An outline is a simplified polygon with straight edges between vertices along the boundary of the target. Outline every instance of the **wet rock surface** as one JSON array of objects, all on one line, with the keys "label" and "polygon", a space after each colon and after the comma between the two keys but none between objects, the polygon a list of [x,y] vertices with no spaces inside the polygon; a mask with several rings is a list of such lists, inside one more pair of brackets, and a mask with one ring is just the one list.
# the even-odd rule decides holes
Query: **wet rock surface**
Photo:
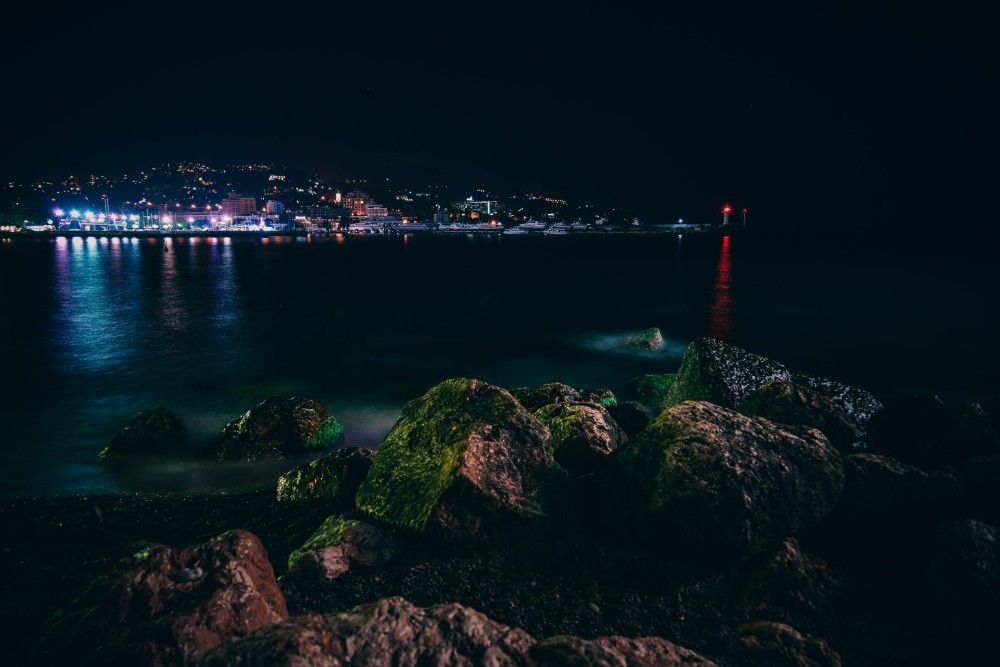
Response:
[{"label": "wet rock surface", "polygon": [[645,504],[652,517],[652,531],[678,553],[685,552],[696,558],[744,558],[758,553],[776,541],[810,526],[831,512],[840,497],[844,481],[841,458],[821,433],[810,428],[780,426],[766,420],[750,418],[710,403],[691,401],[662,412],[618,457],[628,478],[641,490]]},{"label": "wet rock surface", "polygon": [[347,500],[352,502],[361,484],[367,475],[374,457],[374,451],[360,448],[344,448],[290,471],[279,478],[276,497],[278,501],[286,501],[312,499]]},{"label": "wet rock surface", "polygon": [[223,427],[206,447],[203,454],[207,457],[221,461],[238,460],[251,461],[261,458],[285,458],[303,456],[340,444],[343,440],[343,430],[338,420],[321,405],[309,399],[290,397],[272,396]]}]

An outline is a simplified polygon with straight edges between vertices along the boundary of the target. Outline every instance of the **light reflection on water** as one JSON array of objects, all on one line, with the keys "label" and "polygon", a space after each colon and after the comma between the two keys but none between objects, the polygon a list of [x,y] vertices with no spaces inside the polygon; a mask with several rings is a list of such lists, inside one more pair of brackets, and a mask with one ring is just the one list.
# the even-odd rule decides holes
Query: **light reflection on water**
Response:
[{"label": "light reflection on water", "polygon": [[720,249],[712,295],[712,302],[709,313],[707,334],[711,337],[727,341],[732,338],[732,313],[734,302],[731,286],[732,263],[730,249],[730,236],[724,236],[721,241]]}]

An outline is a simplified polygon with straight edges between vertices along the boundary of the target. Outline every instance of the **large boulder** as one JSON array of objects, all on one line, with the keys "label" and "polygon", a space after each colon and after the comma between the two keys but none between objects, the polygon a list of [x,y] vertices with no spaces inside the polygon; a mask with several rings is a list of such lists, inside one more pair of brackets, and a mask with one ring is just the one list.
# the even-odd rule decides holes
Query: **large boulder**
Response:
[{"label": "large boulder", "polygon": [[100,460],[113,461],[136,454],[152,454],[177,453],[187,445],[188,439],[187,431],[181,419],[164,406],[160,405],[147,409],[141,410],[134,415],[127,425],[114,436],[99,456]]},{"label": "large boulder", "polygon": [[39,664],[133,665],[152,666],[188,664],[222,641],[240,637],[288,617],[287,609],[263,545],[252,533],[236,530],[224,534],[203,545],[189,549],[179,549],[164,545],[149,545],[124,561],[121,567],[95,580],[78,599],[54,615],[42,628],[34,657]]},{"label": "large boulder", "polygon": [[420,398],[409,402],[377,451],[373,465],[357,496],[357,509],[382,522],[415,531],[455,537],[472,536],[496,523],[515,518],[536,518],[547,514],[547,484],[564,475],[550,453],[551,437],[547,429],[530,414],[507,391],[478,380],[459,378],[440,383]]},{"label": "large boulder", "polygon": [[374,458],[374,452],[368,449],[351,447],[339,450],[295,469],[279,477],[276,496],[278,501],[299,500],[313,498],[335,501],[345,501],[353,499],[368,473]]},{"label": "large boulder", "polygon": [[627,479],[639,489],[663,541],[695,558],[742,558],[758,553],[779,539],[810,526],[833,510],[845,483],[840,456],[821,433],[813,429],[778,425],[763,419],[750,418],[712,403],[690,401],[664,411],[633,441],[617,455]]},{"label": "large boulder", "polygon": [[749,416],[763,417],[774,422],[791,425],[800,425],[818,429],[826,435],[832,445],[841,451],[852,452],[855,446],[865,435],[858,425],[837,402],[815,391],[786,380],[774,380],[766,383],[743,400],[738,411]]},{"label": "large boulder", "polygon": [[288,557],[288,576],[300,579],[318,578],[329,581],[341,575],[355,565],[371,567],[384,565],[400,552],[401,543],[391,530],[342,515],[332,515],[326,519],[314,535],[309,538],[304,545]]},{"label": "large boulder", "polygon": [[996,619],[1000,618],[1000,528],[975,520],[965,520],[941,524],[935,532],[933,554],[927,569],[927,573],[932,593],[941,607],[943,624],[970,654],[983,654],[995,658],[995,639]]},{"label": "large boulder", "polygon": [[659,351],[663,349],[665,342],[661,332],[658,328],[652,327],[626,336],[622,345],[627,349],[646,351]]},{"label": "large boulder", "polygon": [[805,553],[796,538],[786,538],[775,551],[762,555],[748,572],[744,587],[744,598],[750,607],[756,611],[772,613],[785,610],[794,612],[815,611],[825,592],[833,586],[834,579],[827,565],[822,559]]},{"label": "large boulder", "polygon": [[687,347],[675,378],[660,406],[667,407],[689,400],[707,401],[732,409],[738,409],[747,397],[768,382],[776,380],[790,381],[813,390],[837,402],[853,420],[863,427],[874,413],[881,409],[882,405],[870,392],[829,379],[812,376],[792,370],[780,363],[715,339],[703,338],[694,341]]},{"label": "large boulder", "polygon": [[769,665],[777,667],[840,667],[841,661],[839,654],[832,650],[823,639],[812,637],[784,624],[767,621],[760,621],[740,626],[734,636],[733,641],[737,653],[756,664]]},{"label": "large boulder", "polygon": [[251,461],[260,458],[285,458],[302,456],[338,445],[343,441],[344,433],[339,421],[317,402],[304,398],[272,396],[239,417],[225,425],[213,438],[208,447],[207,455],[220,461],[235,460]]},{"label": "large boulder", "polygon": [[631,638],[619,636],[600,637],[590,640],[577,637],[560,635],[540,641],[530,651],[536,667],[714,667],[715,663],[696,653],[659,637],[647,637]]},{"label": "large boulder", "polygon": [[909,397],[892,404],[873,417],[869,424],[867,441],[873,450],[922,468],[938,468],[948,464],[958,464],[972,456],[1000,454],[1000,436],[993,427],[991,419],[979,405],[949,406],[937,398]]},{"label": "large boulder", "polygon": [[267,627],[245,639],[226,643],[205,656],[199,664],[203,667],[269,667],[273,665],[425,665],[432,666],[463,665],[528,665],[528,651],[535,642],[534,638],[522,630],[503,625],[472,609],[454,603],[425,608],[416,607],[401,598],[387,598],[378,602],[360,606],[348,611],[326,616],[307,613]]},{"label": "large boulder", "polygon": [[551,435],[551,451],[556,461],[567,470],[574,473],[592,472],[598,468],[606,457],[615,451],[629,439],[604,407],[593,403],[558,403],[543,407],[534,413],[534,417],[547,427]]}]

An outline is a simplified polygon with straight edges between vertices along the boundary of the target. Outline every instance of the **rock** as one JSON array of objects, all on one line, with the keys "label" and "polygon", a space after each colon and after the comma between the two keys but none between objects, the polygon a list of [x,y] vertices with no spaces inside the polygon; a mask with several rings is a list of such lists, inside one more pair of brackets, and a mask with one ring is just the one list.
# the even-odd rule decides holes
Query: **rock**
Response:
[{"label": "rock", "polygon": [[578,390],[580,394],[580,402],[589,403],[596,403],[608,408],[616,406],[618,402],[617,398],[613,392],[609,389],[603,388],[582,388]]},{"label": "rock", "polygon": [[966,482],[973,517],[1000,524],[1000,456],[984,456],[969,458],[962,467],[963,476]]},{"label": "rock", "polygon": [[972,456],[1000,454],[1000,438],[987,414],[976,404],[964,406],[947,406],[937,398],[910,397],[894,403],[876,415],[869,424],[867,441],[873,450],[922,468],[938,468],[948,464],[958,464]]},{"label": "rock", "polygon": [[349,611],[326,616],[307,614],[265,628],[247,638],[221,645],[207,655],[199,664],[206,667],[293,665],[400,665],[404,666],[487,665],[528,665],[527,653],[536,640],[522,630],[503,625],[472,609],[454,603],[419,609],[399,597],[357,607]]},{"label": "rock", "polygon": [[600,466],[604,458],[615,451],[629,439],[604,407],[598,404],[579,404],[558,403],[544,407],[534,413],[534,417],[547,427],[551,435],[551,451],[556,461],[565,469],[574,473],[592,472]]},{"label": "rock", "polygon": [[753,660],[758,664],[795,667],[839,667],[841,663],[840,656],[828,646],[824,640],[804,634],[785,624],[765,621],[744,624],[738,628],[733,641],[736,649],[743,657]]},{"label": "rock", "polygon": [[287,610],[263,545],[255,535],[239,530],[226,533],[203,545],[186,550],[163,545],[150,545],[126,560],[120,569],[96,579],[78,599],[56,614],[43,626],[36,647],[36,662],[45,663],[140,665],[162,666],[189,663],[224,640],[246,636],[257,629],[288,617]]},{"label": "rock", "polygon": [[669,391],[675,379],[675,374],[645,374],[632,379],[625,385],[625,391],[639,399],[643,403],[653,408],[658,407]]},{"label": "rock", "polygon": [[657,327],[653,327],[627,336],[623,344],[626,349],[640,350],[645,351],[659,351],[663,349],[665,342],[661,332]]},{"label": "rock", "polygon": [[817,607],[818,600],[824,590],[831,587],[833,578],[826,563],[821,559],[804,553],[795,538],[785,538],[776,551],[766,554],[749,571],[744,589],[744,597],[750,607],[759,611],[787,610],[794,611],[814,611]]},{"label": "rock", "polygon": [[515,389],[510,392],[527,411],[533,412],[547,405],[566,402],[573,403],[581,402],[583,399],[580,391],[562,383],[555,382],[546,384],[534,389],[524,388]]},{"label": "rock", "polygon": [[277,488],[277,501],[284,501],[317,498],[336,501],[353,500],[361,484],[367,475],[374,458],[374,452],[368,449],[358,448],[344,448],[290,471],[279,478]]},{"label": "rock", "polygon": [[388,563],[400,550],[401,543],[390,530],[341,515],[332,515],[326,519],[317,531],[302,547],[291,554],[288,561],[288,574],[294,577],[319,577],[325,580],[332,580],[350,569],[353,565],[378,566]]},{"label": "rock", "polygon": [[650,420],[642,406],[640,404],[632,402],[624,402],[608,408],[608,412],[629,438],[634,438],[649,424]]},{"label": "rock", "polygon": [[812,390],[785,380],[774,380],[766,383],[743,400],[738,411],[749,416],[763,417],[774,422],[791,425],[800,425],[818,429],[826,435],[832,445],[842,451],[850,453],[855,450],[854,445],[863,439],[864,433],[856,423],[837,402]]},{"label": "rock", "polygon": [[872,415],[883,406],[869,391],[848,386],[836,381],[812,376],[790,370],[784,365],[764,357],[714,339],[703,338],[693,341],[686,349],[674,381],[663,400],[660,407],[669,407],[688,400],[708,401],[731,409],[737,409],[748,396],[768,382],[775,380],[791,381],[836,401],[856,423],[863,428]]},{"label": "rock", "polygon": [[404,407],[402,414],[376,452],[374,463],[357,496],[357,509],[382,522],[411,530],[453,537],[470,537],[498,522],[505,522],[514,518],[539,518],[547,512],[547,484],[565,476],[550,454],[551,437],[547,429],[531,415],[506,391],[478,380],[459,378],[444,381]]},{"label": "rock", "polygon": [[748,417],[711,403],[690,401],[664,411],[633,441],[623,448],[617,457],[627,478],[641,491],[662,540],[696,558],[741,559],[762,551],[776,540],[810,526],[830,512],[840,496],[844,481],[840,456],[820,432],[809,428],[776,425],[766,420]]},{"label": "rock", "polygon": [[164,406],[159,405],[152,408],[141,410],[134,415],[128,424],[112,438],[107,447],[99,453],[99,459],[107,461],[118,460],[124,456],[140,454],[177,452],[184,449],[188,441],[187,431],[182,421]]},{"label": "rock", "polygon": [[941,524],[934,533],[933,554],[926,572],[932,593],[941,607],[943,623],[953,636],[972,654],[981,653],[995,658],[995,637],[996,619],[1000,617],[1000,528],[975,520],[965,520]]},{"label": "rock", "polygon": [[844,458],[845,488],[836,512],[847,530],[853,532],[861,528],[871,528],[876,531],[910,529],[914,526],[927,526],[955,514],[961,507],[965,496],[962,480],[953,472],[937,472],[929,474],[891,458],[870,453],[857,453]]},{"label": "rock", "polygon": [[531,649],[531,656],[538,667],[714,667],[715,663],[690,650],[658,637],[627,638],[619,636],[601,637],[591,640],[570,636],[556,636],[541,641]]},{"label": "rock", "polygon": [[343,440],[343,430],[338,420],[319,404],[312,400],[293,397],[272,396],[237,419],[230,422],[215,435],[208,448],[208,455],[220,461],[233,460],[251,461],[260,458],[283,458],[301,456],[340,444]]}]

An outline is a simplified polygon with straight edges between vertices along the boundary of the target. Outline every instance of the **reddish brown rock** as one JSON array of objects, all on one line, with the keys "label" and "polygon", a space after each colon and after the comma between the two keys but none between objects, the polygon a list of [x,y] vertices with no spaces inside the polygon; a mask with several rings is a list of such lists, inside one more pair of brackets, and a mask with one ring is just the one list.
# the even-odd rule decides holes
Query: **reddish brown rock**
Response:
[{"label": "reddish brown rock", "polygon": [[840,656],[828,646],[825,641],[800,632],[785,624],[763,621],[743,625],[738,629],[734,639],[735,648],[741,655],[757,664],[786,667],[840,667],[841,661]]},{"label": "reddish brown rock", "polygon": [[551,450],[556,461],[565,469],[575,473],[592,472],[600,467],[602,460],[627,442],[628,438],[604,406],[593,403],[558,403],[545,406],[534,413],[534,417],[547,427],[552,437]]},{"label": "reddish brown rock", "polygon": [[39,664],[67,661],[71,664],[164,666],[191,663],[209,649],[230,638],[246,636],[257,629],[288,617],[287,609],[263,545],[255,535],[239,530],[226,533],[203,545],[189,549],[178,549],[164,545],[150,545],[124,561],[120,570],[96,579],[74,603],[56,613],[42,630],[34,655]]},{"label": "reddish brown rock", "polygon": [[822,590],[831,586],[833,578],[826,563],[821,559],[804,553],[795,538],[785,538],[777,550],[763,556],[748,573],[745,588],[745,598],[750,606],[759,611],[781,609],[813,611],[817,605],[817,598]]},{"label": "reddish brown rock", "polygon": [[289,556],[288,569],[289,575],[298,578],[318,577],[327,580],[332,580],[356,565],[372,567],[386,564],[401,551],[401,543],[391,530],[341,515],[334,515],[327,518],[317,531],[304,545]]},{"label": "reddish brown rock", "polygon": [[558,636],[541,641],[532,648],[531,655],[538,667],[574,667],[578,666],[601,667],[714,667],[715,663],[696,653],[659,637],[630,638],[618,636],[602,637],[592,640],[587,640],[571,636]]},{"label": "reddish brown rock", "polygon": [[345,436],[340,422],[317,402],[308,399],[293,397],[272,396],[229,423],[217,432],[203,453],[219,461],[238,460],[250,461],[262,458],[283,458],[307,455],[340,444]]},{"label": "reddish brown rock", "polygon": [[420,609],[400,598],[387,598],[376,603],[357,607],[349,611],[327,616],[310,614],[293,618],[266,628],[245,639],[220,645],[204,657],[200,664],[204,667],[269,667],[273,665],[422,665],[433,666],[460,665],[529,665],[527,652],[536,641],[524,631],[503,625],[474,610],[453,603]]}]

